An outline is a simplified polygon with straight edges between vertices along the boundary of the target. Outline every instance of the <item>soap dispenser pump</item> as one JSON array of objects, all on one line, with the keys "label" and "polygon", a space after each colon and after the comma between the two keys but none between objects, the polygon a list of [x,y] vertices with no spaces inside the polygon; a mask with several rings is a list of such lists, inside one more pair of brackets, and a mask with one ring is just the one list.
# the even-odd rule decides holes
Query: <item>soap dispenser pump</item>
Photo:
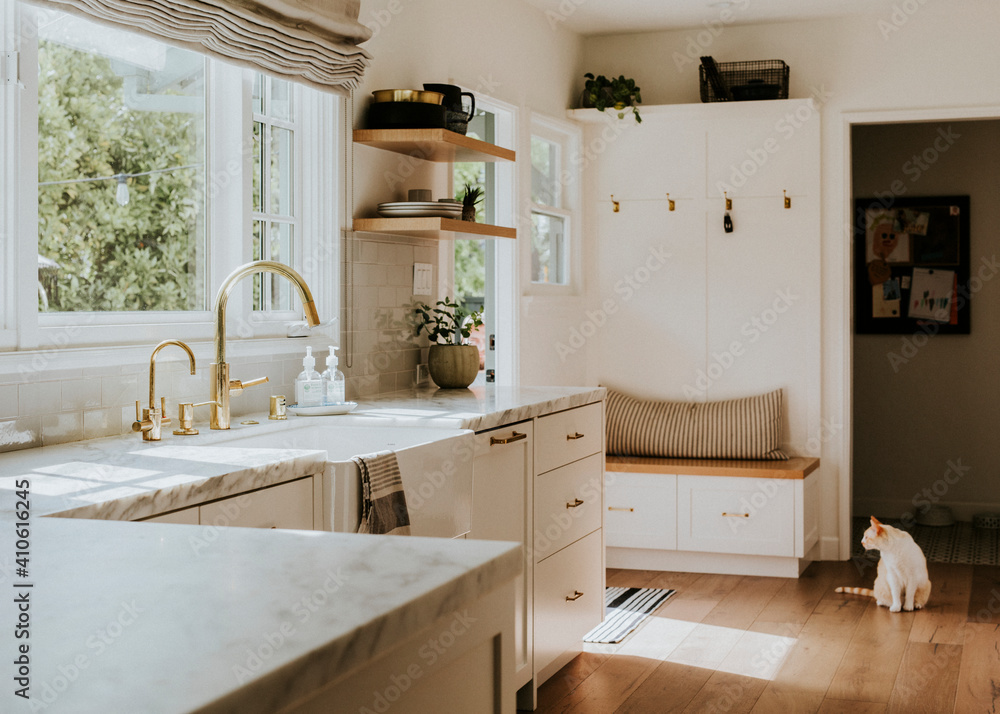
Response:
[{"label": "soap dispenser pump", "polygon": [[346,402],[345,376],[338,368],[338,358],[336,354],[336,347],[331,345],[329,354],[326,363],[327,369],[322,375],[325,397],[324,399],[326,404],[340,404]]},{"label": "soap dispenser pump", "polygon": [[312,355],[312,346],[306,346],[306,355],[303,359],[303,370],[295,380],[295,390],[297,406],[321,406],[323,402],[323,381],[320,375],[315,369],[315,359]]}]

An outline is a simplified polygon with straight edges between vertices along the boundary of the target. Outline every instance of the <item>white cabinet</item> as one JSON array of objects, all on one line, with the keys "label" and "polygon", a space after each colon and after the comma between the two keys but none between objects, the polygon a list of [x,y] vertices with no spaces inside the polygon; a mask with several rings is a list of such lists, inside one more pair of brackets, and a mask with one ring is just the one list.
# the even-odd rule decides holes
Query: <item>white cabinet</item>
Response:
[{"label": "white cabinet", "polygon": [[313,477],[306,477],[200,506],[200,524],[205,525],[281,529],[313,530]]},{"label": "white cabinet", "polygon": [[201,525],[307,530],[314,530],[314,477],[308,476],[303,478],[172,512],[144,519],[143,522],[150,522]]},{"label": "white cabinet", "polygon": [[523,571],[515,581],[515,618],[514,635],[515,665],[515,684],[519,688],[532,679],[533,571],[530,564],[532,511],[532,496],[533,422],[527,421],[479,433],[475,437],[475,454],[473,464],[473,501],[471,523],[468,538],[491,540],[515,541],[522,544],[525,563]]},{"label": "white cabinet", "polygon": [[606,474],[605,501],[606,505],[604,527],[607,547],[618,547],[656,549],[675,549],[677,545],[677,476],[668,474],[650,474],[612,473]]},{"label": "white cabinet", "polygon": [[601,527],[602,517],[602,471],[603,454],[597,453],[539,475],[535,480],[534,534],[533,542],[535,563],[540,561]]},{"label": "white cabinet", "polygon": [[601,451],[603,443],[603,404],[597,403],[542,416],[537,419],[536,461],[535,466],[536,473],[542,473],[584,457]]},{"label": "white cabinet", "polygon": [[[785,390],[786,444],[800,451],[820,427],[821,355],[820,115],[812,99],[643,107],[641,126],[610,123],[591,110],[575,110],[569,115],[585,122],[585,146],[601,147],[583,174],[587,230],[600,308],[588,314],[600,337],[588,344],[596,361],[598,379],[626,393],[664,399],[706,401],[748,396],[781,388]],[[725,196],[732,200],[733,233],[724,232]],[[791,208],[784,208],[784,196],[791,198]]]}]

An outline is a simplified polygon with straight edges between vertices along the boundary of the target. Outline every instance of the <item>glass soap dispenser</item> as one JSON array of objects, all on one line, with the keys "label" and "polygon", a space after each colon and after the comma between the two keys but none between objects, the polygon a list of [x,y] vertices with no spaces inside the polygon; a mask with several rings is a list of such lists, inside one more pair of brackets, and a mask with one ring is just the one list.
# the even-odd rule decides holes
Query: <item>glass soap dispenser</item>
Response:
[{"label": "glass soap dispenser", "polygon": [[324,387],[324,404],[343,404],[346,400],[345,376],[338,368],[338,359],[335,346],[331,345],[329,354],[326,361],[327,368],[322,375],[322,379]]},{"label": "glass soap dispenser", "polygon": [[324,398],[324,383],[320,375],[315,369],[315,359],[312,355],[312,346],[306,346],[306,355],[303,359],[303,370],[295,380],[296,406],[321,406]]}]

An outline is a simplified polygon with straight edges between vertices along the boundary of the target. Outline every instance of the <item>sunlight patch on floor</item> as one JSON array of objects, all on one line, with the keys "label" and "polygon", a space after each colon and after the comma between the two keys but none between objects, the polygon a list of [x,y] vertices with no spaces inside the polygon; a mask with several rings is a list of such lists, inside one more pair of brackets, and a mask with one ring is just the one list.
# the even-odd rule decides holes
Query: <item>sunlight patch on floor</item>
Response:
[{"label": "sunlight patch on floor", "polygon": [[773,680],[796,642],[795,638],[652,616],[619,644],[584,643],[584,652],[641,657],[719,671],[768,681]]}]

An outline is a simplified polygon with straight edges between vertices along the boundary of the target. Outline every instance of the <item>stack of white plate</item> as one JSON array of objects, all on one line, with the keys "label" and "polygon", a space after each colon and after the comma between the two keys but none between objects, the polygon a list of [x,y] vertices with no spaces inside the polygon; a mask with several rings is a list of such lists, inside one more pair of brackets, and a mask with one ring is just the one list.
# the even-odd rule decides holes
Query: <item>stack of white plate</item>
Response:
[{"label": "stack of white plate", "polygon": [[378,204],[377,214],[384,217],[438,217],[461,218],[463,204],[450,202],[426,202],[406,201],[404,202],[388,202]]}]

